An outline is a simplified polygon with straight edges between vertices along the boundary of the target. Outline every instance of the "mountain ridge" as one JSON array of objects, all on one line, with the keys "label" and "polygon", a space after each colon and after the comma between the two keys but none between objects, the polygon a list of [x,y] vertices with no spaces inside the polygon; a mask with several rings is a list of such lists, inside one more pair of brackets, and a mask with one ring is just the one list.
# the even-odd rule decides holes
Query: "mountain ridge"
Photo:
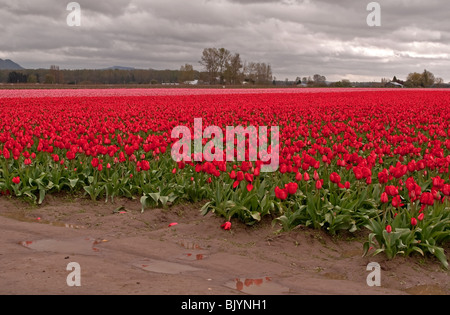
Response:
[{"label": "mountain ridge", "polygon": [[0,59],[0,70],[22,70],[26,69],[24,68],[18,64],[13,61],[9,59],[4,59],[6,60]]}]

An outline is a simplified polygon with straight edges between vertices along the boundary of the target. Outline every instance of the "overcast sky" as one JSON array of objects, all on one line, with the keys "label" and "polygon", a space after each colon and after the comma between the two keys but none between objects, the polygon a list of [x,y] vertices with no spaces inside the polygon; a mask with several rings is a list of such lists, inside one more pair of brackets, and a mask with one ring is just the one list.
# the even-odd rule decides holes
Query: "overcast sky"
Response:
[{"label": "overcast sky", "polygon": [[450,82],[450,0],[379,0],[381,11],[381,27],[369,27],[367,21],[369,0],[119,0],[97,1],[79,0],[81,11],[81,27],[71,27],[66,24],[68,0],[0,0],[0,59],[11,59],[26,68],[49,68],[53,63],[65,69],[102,68],[118,65],[147,69],[178,69],[185,63],[193,64],[195,69],[202,70],[198,62],[204,47],[225,47],[231,51],[240,53],[243,60],[271,63],[274,75],[281,80],[318,74],[325,75],[329,81],[344,79],[355,81],[379,80],[383,77],[405,79],[409,72],[428,70]]}]

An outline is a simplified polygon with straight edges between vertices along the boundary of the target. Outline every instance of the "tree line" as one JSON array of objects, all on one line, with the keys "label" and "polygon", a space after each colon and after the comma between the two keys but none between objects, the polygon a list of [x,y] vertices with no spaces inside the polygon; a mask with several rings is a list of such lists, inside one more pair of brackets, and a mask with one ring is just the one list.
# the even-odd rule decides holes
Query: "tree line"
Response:
[{"label": "tree line", "polygon": [[445,87],[447,86],[442,78],[436,76],[431,72],[425,69],[422,73],[414,72],[408,74],[406,80],[401,80],[394,76],[392,80],[387,79],[383,78],[381,82],[384,85],[388,85],[392,83],[400,84],[404,87],[409,88],[422,88],[441,87]]},{"label": "tree line", "polygon": [[243,62],[239,54],[231,52],[223,48],[205,48],[199,62],[203,67],[202,71],[195,70],[193,64],[185,64],[178,70],[158,70],[150,69],[146,70],[138,69],[131,70],[113,69],[105,69],[63,70],[53,64],[49,69],[5,70],[0,70],[0,83],[57,84],[82,85],[94,84],[98,85],[139,84],[162,84],[166,83],[175,84],[210,84],[231,85],[249,84],[264,85],[289,86],[324,87],[349,87],[353,86],[384,87],[393,82],[409,88],[449,87],[449,84],[445,84],[443,79],[436,76],[426,69],[421,73],[415,72],[409,73],[406,80],[400,80],[396,76],[391,80],[383,78],[381,82],[362,83],[352,82],[344,79],[337,82],[327,82],[325,76],[318,74],[306,77],[297,77],[293,82],[287,79],[283,81],[273,77],[270,64],[258,62]]},{"label": "tree line", "polygon": [[0,70],[0,83],[59,84],[78,84],[82,85],[91,84],[139,84],[190,83],[195,80],[199,84],[208,84],[237,85],[245,83],[252,84],[272,84],[272,69],[270,64],[258,62],[243,62],[239,53],[232,53],[228,50],[224,48],[205,48],[202,54],[199,62],[203,67],[202,71],[194,70],[194,65],[188,64],[183,65],[179,70],[129,69],[95,69],[69,70],[61,69],[56,65],[52,65],[49,69],[19,70],[14,71],[6,70]]},{"label": "tree line", "polygon": [[[181,72],[178,70],[155,70],[151,69],[147,70],[122,70],[118,69],[110,70],[95,70],[91,69],[79,70],[61,70],[56,67],[52,69],[16,70],[17,71],[4,70],[0,70],[0,83],[22,83],[59,84],[79,85],[100,84],[150,84],[173,83],[179,82]],[[201,77],[201,73],[195,72],[196,77]]]},{"label": "tree line", "polygon": [[435,75],[429,71],[425,70],[421,73],[414,72],[409,74],[405,82],[404,83],[405,87],[409,87],[414,88],[421,87],[425,88],[435,86],[439,86],[443,84],[444,80],[443,79],[439,77],[435,77]]}]

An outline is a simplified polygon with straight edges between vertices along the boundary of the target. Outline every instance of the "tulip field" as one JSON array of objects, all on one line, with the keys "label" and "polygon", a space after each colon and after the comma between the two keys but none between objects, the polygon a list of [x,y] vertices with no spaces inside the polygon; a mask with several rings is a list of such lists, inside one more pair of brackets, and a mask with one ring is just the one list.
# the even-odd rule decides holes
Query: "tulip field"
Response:
[{"label": "tulip field", "polygon": [[[398,255],[413,255],[435,256],[447,269],[448,265],[446,252],[450,239],[450,93],[443,90],[274,89],[260,90],[225,90],[153,89],[149,90],[84,90],[0,91],[0,191],[3,198],[23,198],[39,205],[43,203],[47,195],[56,193],[81,194],[95,201],[112,202],[118,198],[136,198],[141,201],[143,211],[184,203],[202,202],[201,214],[213,213],[223,218],[222,229],[231,230],[235,224],[252,225],[267,219],[286,232],[300,225],[310,228],[324,230],[332,235],[367,231],[367,238],[361,251],[368,255],[382,254],[391,259]],[[278,144],[270,150],[279,152],[279,165],[275,172],[261,173],[262,161],[191,160],[175,162],[171,155],[171,149],[178,139],[172,138],[171,131],[177,126],[185,126],[193,130],[195,118],[202,118],[203,127],[218,126],[224,130],[228,126],[278,126],[280,131]],[[210,140],[204,137],[202,146]]]}]

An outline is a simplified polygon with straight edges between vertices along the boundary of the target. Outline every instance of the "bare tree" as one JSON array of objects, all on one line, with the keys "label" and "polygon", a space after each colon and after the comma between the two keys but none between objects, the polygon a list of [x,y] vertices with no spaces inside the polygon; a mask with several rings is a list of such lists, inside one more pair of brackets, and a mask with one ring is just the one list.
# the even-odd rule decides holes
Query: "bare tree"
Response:
[{"label": "bare tree", "polygon": [[217,83],[218,79],[221,84],[228,83],[233,84],[237,84],[243,79],[254,84],[270,84],[272,81],[272,69],[270,64],[250,62],[243,65],[239,53],[233,54],[228,50],[224,48],[205,48],[202,55],[200,62],[204,67],[206,72],[208,73],[210,83],[213,84]]},{"label": "bare tree", "polygon": [[239,84],[241,80],[242,75],[241,74],[241,70],[243,67],[241,59],[239,54],[237,53],[231,56],[230,56],[228,61],[226,64],[224,74],[224,79],[225,79],[227,83],[234,84]]},{"label": "bare tree", "polygon": [[219,70],[219,54],[217,49],[215,48],[205,48],[203,51],[201,59],[200,64],[204,66],[205,70],[208,74],[210,83],[212,84],[216,83],[217,78]]},{"label": "bare tree", "polygon": [[439,77],[435,79],[435,84],[439,87],[444,84],[444,79],[440,77]]},{"label": "bare tree", "polygon": [[50,68],[50,74],[53,75],[54,79],[54,83],[59,84],[60,84],[64,83],[64,78],[63,74],[60,70],[59,66],[55,65],[51,65]]},{"label": "bare tree", "polygon": [[273,78],[272,73],[271,65],[270,64],[250,62],[244,66],[244,75],[247,81],[248,81],[255,84],[267,84],[271,82]]},{"label": "bare tree", "polygon": [[217,50],[218,57],[217,55],[218,65],[218,72],[220,79],[220,83],[223,84],[224,82],[224,73],[229,62],[231,57],[231,52],[228,50],[224,48],[221,48]]},{"label": "bare tree", "polygon": [[318,86],[321,86],[326,84],[326,77],[318,74],[315,74],[313,77],[314,84]]},{"label": "bare tree", "polygon": [[224,48],[205,48],[202,55],[201,59],[200,64],[204,66],[206,71],[209,73],[209,79],[211,84],[217,83],[217,77],[219,77],[220,83],[223,84],[224,82],[224,73],[226,69],[228,63],[231,57],[231,52]]}]

